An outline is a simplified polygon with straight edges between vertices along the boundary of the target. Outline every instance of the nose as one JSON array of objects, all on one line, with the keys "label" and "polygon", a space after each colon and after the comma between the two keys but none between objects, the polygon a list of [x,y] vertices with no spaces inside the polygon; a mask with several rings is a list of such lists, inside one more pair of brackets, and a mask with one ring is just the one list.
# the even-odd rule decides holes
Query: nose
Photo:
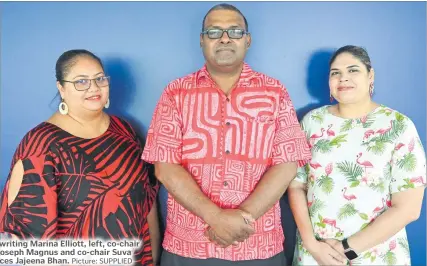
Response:
[{"label": "nose", "polygon": [[228,32],[224,31],[222,36],[220,40],[222,44],[223,43],[227,43],[231,42],[231,40],[228,35]]},{"label": "nose", "polygon": [[96,91],[100,90],[100,88],[97,84],[95,80],[96,79],[93,79],[89,81],[91,82],[90,87],[88,91]]},{"label": "nose", "polygon": [[342,73],[340,77],[340,82],[344,82],[348,81],[348,77],[346,73]]}]

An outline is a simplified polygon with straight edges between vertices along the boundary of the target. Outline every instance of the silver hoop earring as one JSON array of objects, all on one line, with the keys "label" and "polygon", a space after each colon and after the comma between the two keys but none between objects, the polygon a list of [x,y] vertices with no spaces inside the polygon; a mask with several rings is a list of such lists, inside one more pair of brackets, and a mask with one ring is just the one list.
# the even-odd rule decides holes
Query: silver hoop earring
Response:
[{"label": "silver hoop earring", "polygon": [[110,105],[110,101],[108,98],[107,101],[104,107],[108,109]]},{"label": "silver hoop earring", "polygon": [[60,113],[63,115],[67,115],[68,113],[68,106],[64,101],[63,99],[62,101],[59,105],[59,109],[58,107]]}]

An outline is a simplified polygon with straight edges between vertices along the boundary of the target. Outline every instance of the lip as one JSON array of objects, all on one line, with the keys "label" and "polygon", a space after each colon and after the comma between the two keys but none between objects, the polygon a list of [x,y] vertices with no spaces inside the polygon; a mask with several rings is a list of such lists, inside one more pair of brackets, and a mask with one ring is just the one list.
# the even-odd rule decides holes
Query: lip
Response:
[{"label": "lip", "polygon": [[234,50],[230,48],[221,48],[217,50],[217,52],[221,52],[225,51],[234,52]]},{"label": "lip", "polygon": [[340,86],[336,89],[338,89],[338,91],[348,91],[354,89],[354,87],[350,86]]},{"label": "lip", "polygon": [[97,101],[101,100],[102,96],[101,98],[101,95],[93,95],[89,97],[84,98],[86,99],[85,100],[93,101]]}]

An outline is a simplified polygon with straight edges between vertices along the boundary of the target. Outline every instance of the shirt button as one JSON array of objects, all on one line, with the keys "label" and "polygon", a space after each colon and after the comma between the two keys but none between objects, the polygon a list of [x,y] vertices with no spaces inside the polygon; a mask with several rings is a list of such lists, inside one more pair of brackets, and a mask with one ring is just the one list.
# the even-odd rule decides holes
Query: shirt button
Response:
[{"label": "shirt button", "polygon": [[227,181],[224,181],[223,184],[224,186],[228,186],[228,185]]},{"label": "shirt button", "polygon": [[230,154],[230,151],[228,150],[226,150],[226,154]]},{"label": "shirt button", "polygon": [[226,125],[229,126],[230,126],[230,122],[226,122]]}]

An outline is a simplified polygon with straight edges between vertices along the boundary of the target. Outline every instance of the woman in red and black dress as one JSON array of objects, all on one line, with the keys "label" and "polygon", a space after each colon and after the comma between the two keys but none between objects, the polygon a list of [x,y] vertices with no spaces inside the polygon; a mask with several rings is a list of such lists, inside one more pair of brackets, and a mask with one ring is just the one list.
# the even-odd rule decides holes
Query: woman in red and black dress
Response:
[{"label": "woman in red and black dress", "polygon": [[12,161],[12,166],[0,202],[0,233],[6,233],[15,238],[24,239],[32,238],[45,239],[70,238],[77,239],[138,239],[144,241],[140,249],[136,250],[135,257],[138,265],[152,265],[157,263],[159,240],[159,233],[156,203],[158,184],[150,182],[147,167],[141,159],[142,148],[134,130],[127,122],[115,116],[109,116],[102,110],[109,107],[109,77],[105,75],[101,60],[89,51],[83,50],[70,50],[61,55],[56,64],[57,86],[62,100],[57,113],[28,132],[19,144]]}]

